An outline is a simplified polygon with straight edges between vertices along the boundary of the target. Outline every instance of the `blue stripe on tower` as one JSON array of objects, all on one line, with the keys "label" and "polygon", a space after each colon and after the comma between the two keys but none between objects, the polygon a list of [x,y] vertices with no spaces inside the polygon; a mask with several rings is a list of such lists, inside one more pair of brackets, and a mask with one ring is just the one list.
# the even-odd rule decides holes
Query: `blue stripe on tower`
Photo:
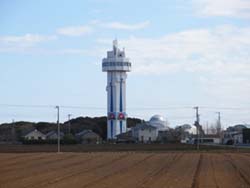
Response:
[{"label": "blue stripe on tower", "polygon": [[[113,112],[113,93],[112,78],[112,72],[111,75],[111,79],[110,86],[111,92],[110,90],[111,94],[111,98],[110,101],[111,99],[110,106],[110,111]],[[113,120],[111,120],[111,138],[113,138]]]},{"label": "blue stripe on tower", "polygon": [[[120,112],[124,111],[123,110],[122,97],[122,83],[123,79],[121,77],[120,82]],[[120,121],[120,133],[122,133],[122,121]]]},{"label": "blue stripe on tower", "polygon": [[122,102],[122,83],[123,79],[121,77],[120,84],[120,112],[122,112],[123,105]]},{"label": "blue stripe on tower", "polygon": [[113,120],[111,120],[111,138],[113,138]]},{"label": "blue stripe on tower", "polygon": [[122,132],[122,121],[120,121],[120,135]]},{"label": "blue stripe on tower", "polygon": [[111,102],[110,107],[110,111],[113,112],[113,92],[112,79],[112,73],[111,76],[111,80],[110,84],[111,92],[111,100],[110,98]]}]

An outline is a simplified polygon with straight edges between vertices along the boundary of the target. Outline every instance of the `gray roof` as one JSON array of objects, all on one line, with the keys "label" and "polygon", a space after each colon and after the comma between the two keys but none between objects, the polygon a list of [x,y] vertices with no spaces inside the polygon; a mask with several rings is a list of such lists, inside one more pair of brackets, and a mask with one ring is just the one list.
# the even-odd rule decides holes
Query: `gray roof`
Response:
[{"label": "gray roof", "polygon": [[245,124],[245,127],[250,129],[250,124]]},{"label": "gray roof", "polygon": [[[53,135],[54,134],[58,135],[57,134],[57,131],[53,130],[49,132],[46,134],[46,137],[49,137]],[[64,136],[64,133],[62,132],[60,132],[60,136]]]},{"label": "gray roof", "polygon": [[242,129],[249,128],[250,128],[250,125],[248,124],[238,124],[227,128],[227,131],[242,131]]},{"label": "gray roof", "polygon": [[25,136],[30,133],[34,131],[35,130],[37,129],[34,128],[30,128],[32,129],[26,129],[22,130],[22,136]]},{"label": "gray roof", "polygon": [[145,122],[146,123],[141,123],[136,125],[136,127],[132,128],[137,130],[148,129],[157,129],[157,128],[151,125],[149,124],[151,123]]},{"label": "gray roof", "polygon": [[28,135],[33,132],[38,132],[40,134],[45,136],[45,134],[40,131],[36,129],[33,129],[31,130],[22,136],[24,136],[24,137]]},{"label": "gray roof", "polygon": [[88,130],[84,130],[76,134],[77,137],[82,136],[88,133],[93,133],[97,135],[97,133],[96,133],[91,130],[87,129]]}]

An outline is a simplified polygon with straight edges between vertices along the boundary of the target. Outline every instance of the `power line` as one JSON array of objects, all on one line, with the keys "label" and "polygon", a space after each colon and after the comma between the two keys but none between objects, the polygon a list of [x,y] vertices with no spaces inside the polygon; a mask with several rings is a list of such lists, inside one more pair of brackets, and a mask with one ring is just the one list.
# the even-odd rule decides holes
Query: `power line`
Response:
[{"label": "power line", "polygon": [[0,106],[5,107],[21,108],[53,108],[57,105],[30,105],[16,104],[0,104]]},{"label": "power line", "polygon": [[21,108],[54,108],[56,106],[60,106],[60,108],[78,109],[88,109],[99,110],[103,110],[105,109],[106,111],[106,108],[102,107],[92,107],[84,106],[86,107],[82,106],[74,106],[58,105],[31,105],[15,104],[0,104],[0,107],[6,107]]},{"label": "power line", "polygon": [[[60,108],[75,109],[79,109],[96,110],[105,110],[108,108],[104,107],[87,106],[83,106],[65,105],[44,105],[36,104],[32,105],[24,104],[0,104],[0,107],[4,107],[21,108],[53,108],[56,106],[60,106]],[[130,107],[129,109],[129,107],[126,109],[133,110],[174,110],[189,109],[193,109],[193,107],[191,106],[177,106],[177,107],[165,105],[169,107]],[[211,110],[230,110],[235,111],[233,110],[242,111],[250,111],[250,108],[236,107],[221,107],[203,106],[199,106],[200,109]]]},{"label": "power line", "polygon": [[191,109],[194,107],[190,106],[182,106],[174,107],[168,106],[170,107],[131,107],[127,109],[136,110],[164,110],[175,109],[173,110],[178,109]]},{"label": "power line", "polygon": [[105,110],[108,108],[104,107],[94,107],[84,106],[86,107],[82,106],[67,106],[64,105],[60,106],[61,108],[76,109],[86,109],[101,110]]},{"label": "power line", "polygon": [[201,106],[200,108],[204,109],[219,110],[237,110],[246,111],[250,111],[250,108],[235,107],[215,107]]}]

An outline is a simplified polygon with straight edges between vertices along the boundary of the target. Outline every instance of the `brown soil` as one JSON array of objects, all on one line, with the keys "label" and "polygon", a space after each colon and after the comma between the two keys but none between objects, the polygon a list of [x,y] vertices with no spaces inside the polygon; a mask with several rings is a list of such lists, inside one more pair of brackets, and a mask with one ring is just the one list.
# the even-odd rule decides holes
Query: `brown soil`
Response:
[{"label": "brown soil", "polygon": [[68,153],[18,153],[4,153],[0,154],[0,186],[5,188],[44,187],[62,188],[71,187],[102,188],[196,188],[250,188],[250,155],[247,153],[211,153],[187,152],[150,153],[130,152],[105,152],[83,153]]}]

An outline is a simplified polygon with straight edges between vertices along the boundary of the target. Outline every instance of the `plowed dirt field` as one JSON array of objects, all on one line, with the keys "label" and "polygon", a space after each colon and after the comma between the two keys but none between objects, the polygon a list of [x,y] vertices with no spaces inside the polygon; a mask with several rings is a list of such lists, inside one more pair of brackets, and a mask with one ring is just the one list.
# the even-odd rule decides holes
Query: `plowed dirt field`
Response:
[{"label": "plowed dirt field", "polygon": [[17,154],[13,153],[5,154],[0,154],[0,187],[5,188],[9,187],[14,188],[23,188],[28,187],[37,188],[43,187],[64,188],[68,187],[73,188],[77,187],[96,188],[199,188],[250,188],[250,153],[184,153],[179,152],[159,153],[114,152],[95,152],[93,153],[31,153]]}]

